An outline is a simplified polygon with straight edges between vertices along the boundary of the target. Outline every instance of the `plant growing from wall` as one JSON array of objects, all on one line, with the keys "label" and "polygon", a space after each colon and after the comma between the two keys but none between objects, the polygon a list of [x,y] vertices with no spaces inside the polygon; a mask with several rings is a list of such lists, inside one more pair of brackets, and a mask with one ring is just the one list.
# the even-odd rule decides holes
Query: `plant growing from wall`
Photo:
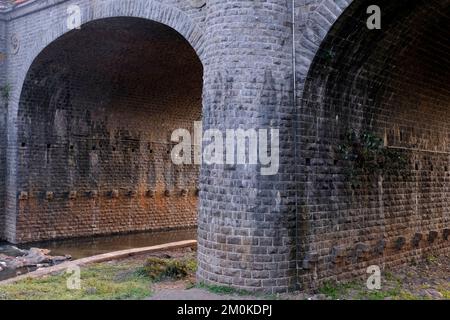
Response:
[{"label": "plant growing from wall", "polygon": [[408,161],[403,153],[385,146],[382,139],[372,132],[359,132],[355,130],[351,130],[346,133],[343,143],[337,147],[344,161],[345,159],[349,165],[346,172],[353,186],[360,186],[359,178],[363,176],[388,175],[403,175],[407,166]]},{"label": "plant growing from wall", "polygon": [[11,90],[11,86],[9,84],[3,85],[5,86],[0,87],[0,93],[2,98],[6,103],[9,99],[9,98]]}]

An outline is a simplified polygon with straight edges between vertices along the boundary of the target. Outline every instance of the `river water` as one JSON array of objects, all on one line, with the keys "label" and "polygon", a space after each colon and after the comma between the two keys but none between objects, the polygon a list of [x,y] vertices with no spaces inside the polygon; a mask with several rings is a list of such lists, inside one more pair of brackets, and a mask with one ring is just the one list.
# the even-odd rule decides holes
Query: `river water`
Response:
[{"label": "river water", "polygon": [[[39,242],[16,246],[21,249],[28,249],[32,247],[43,248],[51,250],[50,255],[54,256],[67,255],[71,255],[73,260],[95,255],[121,250],[150,246],[179,241],[196,239],[196,229],[184,229],[180,230],[176,230],[157,232],[148,232],[113,235],[84,238]],[[34,270],[36,268],[24,268],[17,270],[5,270],[0,273],[0,281],[11,277],[16,276],[17,272],[23,274]],[[10,247],[7,243],[0,243],[0,253],[8,254],[12,255]]]}]

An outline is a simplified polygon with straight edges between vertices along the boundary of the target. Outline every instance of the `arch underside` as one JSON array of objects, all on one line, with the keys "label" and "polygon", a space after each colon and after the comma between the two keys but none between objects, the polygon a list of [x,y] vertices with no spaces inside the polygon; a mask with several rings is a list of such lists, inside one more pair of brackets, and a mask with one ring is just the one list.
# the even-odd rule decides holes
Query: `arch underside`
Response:
[{"label": "arch underside", "polygon": [[[299,186],[301,203],[299,221],[299,260],[304,263],[299,276],[305,281],[314,282],[312,272],[319,273],[319,278],[342,277],[348,276],[371,264],[381,263],[385,266],[411,260],[431,250],[445,250],[450,217],[450,63],[450,1],[354,1],[335,23],[322,44],[309,71],[302,99],[299,119],[300,153],[298,162],[305,180]],[[380,147],[395,155],[387,161],[407,162],[391,172],[388,168],[393,164],[368,163],[366,171],[355,169],[355,160],[349,160],[340,149],[349,144],[348,134],[361,137],[350,141],[361,149],[362,134],[380,139]],[[374,4],[380,5],[382,16],[382,30],[370,30],[366,27],[367,7]]]},{"label": "arch underside", "polygon": [[201,119],[202,66],[196,52],[181,35],[165,25],[145,19],[118,17],[97,20],[87,23],[79,30],[71,31],[47,46],[34,61],[25,79],[19,104],[18,119],[18,154],[17,189],[21,195],[17,207],[16,241],[21,242],[57,238],[195,226],[197,213],[198,168],[194,166],[174,166],[170,158],[172,131],[179,128],[191,130],[194,122]]}]

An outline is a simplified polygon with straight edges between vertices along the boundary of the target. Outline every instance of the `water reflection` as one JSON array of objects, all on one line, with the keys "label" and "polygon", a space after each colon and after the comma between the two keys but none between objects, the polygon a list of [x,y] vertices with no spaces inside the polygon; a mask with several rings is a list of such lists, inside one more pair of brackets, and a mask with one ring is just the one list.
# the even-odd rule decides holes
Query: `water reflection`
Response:
[{"label": "water reflection", "polygon": [[137,233],[113,235],[85,238],[41,242],[28,244],[20,246],[18,248],[28,249],[31,247],[45,248],[51,250],[51,255],[56,256],[69,254],[75,259],[121,250],[150,246],[179,241],[196,239],[196,229],[185,229],[181,230],[177,230],[158,232],[153,232]]},{"label": "water reflection", "polygon": [[[158,232],[149,232],[102,236],[96,237],[82,238],[31,243],[23,245],[18,245],[19,250],[7,243],[0,243],[0,254],[4,254],[10,256],[21,256],[20,249],[28,249],[32,247],[43,248],[51,250],[50,255],[57,256],[71,255],[73,260],[91,256],[121,250],[150,246],[179,241],[196,239],[197,235],[196,229],[184,229],[182,230],[177,230]],[[21,268],[16,270],[6,269],[0,272],[0,281],[35,270],[37,268]]]}]

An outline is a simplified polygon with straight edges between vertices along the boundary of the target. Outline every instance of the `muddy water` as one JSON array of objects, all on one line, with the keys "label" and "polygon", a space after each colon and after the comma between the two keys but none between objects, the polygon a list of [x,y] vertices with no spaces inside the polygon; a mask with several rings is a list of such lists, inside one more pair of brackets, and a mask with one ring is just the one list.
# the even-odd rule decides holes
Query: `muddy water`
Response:
[{"label": "muddy water", "polygon": [[[159,232],[153,232],[137,233],[118,235],[114,235],[86,238],[82,238],[63,240],[40,242],[17,246],[22,249],[27,249],[34,247],[49,249],[52,256],[67,255],[71,255],[73,259],[77,259],[100,254],[121,250],[157,245],[172,242],[196,239],[196,229],[186,229],[182,230],[178,230]],[[11,277],[15,276],[17,271],[22,274],[32,271],[36,268],[23,268],[19,270],[5,270],[0,273],[0,281]],[[13,255],[6,243],[0,243],[0,253]]]},{"label": "muddy water", "polygon": [[100,254],[121,250],[157,245],[171,242],[196,239],[196,229],[188,229],[186,230],[178,230],[159,232],[151,232],[104,236],[88,238],[81,238],[33,243],[18,247],[25,249],[32,247],[44,248],[51,250],[51,256],[65,255],[67,254],[72,256],[72,260]]}]

